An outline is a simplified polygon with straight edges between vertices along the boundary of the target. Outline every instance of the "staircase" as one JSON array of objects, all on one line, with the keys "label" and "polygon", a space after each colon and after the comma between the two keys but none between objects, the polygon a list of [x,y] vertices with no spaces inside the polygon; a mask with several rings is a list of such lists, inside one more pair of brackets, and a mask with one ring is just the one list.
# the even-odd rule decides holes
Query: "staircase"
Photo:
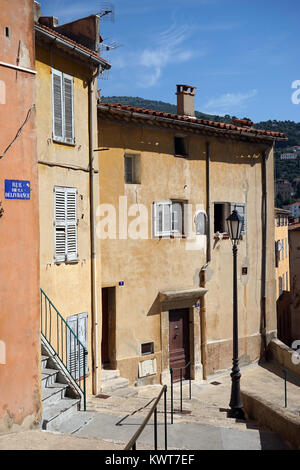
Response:
[{"label": "staircase", "polygon": [[106,395],[113,396],[117,396],[127,398],[127,397],[136,396],[138,393],[134,387],[130,387],[128,379],[122,378],[119,370],[114,370],[102,369],[101,378],[101,393]]},{"label": "staircase", "polygon": [[81,397],[79,393],[71,383],[63,372],[58,363],[48,350],[46,346],[42,343],[42,354],[41,358],[42,368],[42,414],[41,429],[72,434],[77,431],[94,417],[95,413],[89,412],[79,411],[80,407]]}]

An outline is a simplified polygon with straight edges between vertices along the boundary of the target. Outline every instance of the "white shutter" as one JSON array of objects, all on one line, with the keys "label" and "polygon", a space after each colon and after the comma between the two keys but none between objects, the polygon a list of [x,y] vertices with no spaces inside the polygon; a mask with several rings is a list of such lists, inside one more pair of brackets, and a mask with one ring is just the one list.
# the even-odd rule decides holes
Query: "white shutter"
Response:
[{"label": "white shutter", "polygon": [[74,143],[74,134],[73,101],[73,77],[63,74],[63,79],[64,101],[64,141],[70,143]]},{"label": "white shutter", "polygon": [[56,140],[63,141],[63,105],[62,82],[62,73],[53,69],[52,70],[52,105],[53,111],[52,116],[53,114],[53,138]]},{"label": "white shutter", "polygon": [[182,204],[177,202],[173,202],[171,207],[172,211],[172,233],[181,234],[183,233],[183,223]]},{"label": "white shutter", "polygon": [[55,187],[54,192],[54,200],[55,222],[55,252],[54,256],[56,262],[64,262],[66,253],[66,197],[65,188]]},{"label": "white shutter", "polygon": [[67,261],[72,261],[77,260],[78,256],[77,241],[77,190],[74,188],[66,188],[66,220],[67,232],[66,253]]},{"label": "white shutter", "polygon": [[[84,351],[83,349],[72,333],[68,329],[67,336],[67,367],[72,376],[76,379],[83,376],[84,358],[83,360]],[[68,325],[76,335],[83,346],[88,349],[88,313],[82,313],[80,314],[71,316],[67,320]],[[89,373],[88,372],[88,357],[86,354],[85,359],[85,374]]]},{"label": "white shutter", "polygon": [[[78,314],[78,337],[83,346],[87,349],[88,349],[88,315],[87,313],[82,313]],[[84,361],[83,357],[84,351],[82,347],[79,347],[80,351],[79,355],[80,361],[80,372],[81,370],[80,376],[83,376],[84,365]],[[85,372],[87,375],[88,371],[88,357],[86,354],[85,359]]]},{"label": "white shutter", "polygon": [[[79,378],[79,366],[77,363],[77,342],[73,334],[67,328],[67,370],[71,373],[72,377],[76,379]],[[72,316],[67,319],[67,324],[76,335],[78,334],[78,328],[77,315]]]},{"label": "white shutter", "polygon": [[165,202],[161,202],[153,203],[153,232],[155,237],[170,236],[171,232],[171,208],[172,204],[170,200]]}]

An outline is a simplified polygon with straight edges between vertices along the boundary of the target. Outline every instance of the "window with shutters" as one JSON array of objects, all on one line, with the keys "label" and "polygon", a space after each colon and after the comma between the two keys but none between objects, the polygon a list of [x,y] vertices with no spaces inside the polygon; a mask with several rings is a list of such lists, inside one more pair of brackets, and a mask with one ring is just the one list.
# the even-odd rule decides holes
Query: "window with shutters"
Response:
[{"label": "window with shutters", "polygon": [[75,144],[74,131],[74,125],[73,82],[73,77],[56,70],[52,68],[52,104],[53,126],[53,140],[70,144]]},{"label": "window with shutters", "polygon": [[55,262],[59,263],[66,262],[74,262],[78,260],[77,235],[77,227],[78,223],[77,214],[77,188],[58,187],[54,187],[54,213],[55,218],[54,222],[55,230],[55,252],[54,254]]},{"label": "window with shutters", "polygon": [[153,233],[154,237],[161,237],[180,236],[184,235],[184,201],[165,201],[163,202],[157,202],[153,203]]},{"label": "window with shutters", "polygon": [[140,184],[141,182],[141,168],[140,155],[138,154],[130,154],[126,153],[124,156],[124,179],[126,184]]},{"label": "window with shutters", "polygon": [[89,373],[88,372],[88,357],[86,354],[84,360],[84,347],[87,351],[88,347],[88,314],[85,312],[67,318],[67,323],[71,330],[75,333],[76,337],[69,331],[67,331],[67,367],[73,378],[78,379],[84,375],[84,365],[85,367],[85,374]]}]

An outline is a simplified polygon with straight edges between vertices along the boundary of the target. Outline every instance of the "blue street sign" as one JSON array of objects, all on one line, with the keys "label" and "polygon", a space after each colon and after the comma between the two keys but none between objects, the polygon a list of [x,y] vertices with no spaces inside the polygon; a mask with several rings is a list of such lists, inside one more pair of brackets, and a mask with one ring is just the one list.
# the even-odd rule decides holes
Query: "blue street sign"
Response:
[{"label": "blue street sign", "polygon": [[30,199],[30,181],[12,180],[5,180],[5,199],[9,199],[28,200]]}]

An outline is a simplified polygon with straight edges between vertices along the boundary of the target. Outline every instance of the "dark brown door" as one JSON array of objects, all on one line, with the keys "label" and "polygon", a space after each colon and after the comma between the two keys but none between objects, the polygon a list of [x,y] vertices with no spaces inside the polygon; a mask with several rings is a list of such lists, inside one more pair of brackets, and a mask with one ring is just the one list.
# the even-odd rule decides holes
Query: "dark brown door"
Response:
[{"label": "dark brown door", "polygon": [[[173,368],[173,377],[174,381],[178,381],[180,378],[180,372],[179,368],[183,368],[190,360],[189,341],[189,309],[178,309],[169,311],[169,356],[170,368]],[[189,379],[189,367],[182,370],[182,375],[184,379]]]},{"label": "dark brown door", "polygon": [[108,288],[102,288],[102,341],[101,345],[102,365],[103,367],[107,367],[109,364],[109,319],[108,296]]}]

